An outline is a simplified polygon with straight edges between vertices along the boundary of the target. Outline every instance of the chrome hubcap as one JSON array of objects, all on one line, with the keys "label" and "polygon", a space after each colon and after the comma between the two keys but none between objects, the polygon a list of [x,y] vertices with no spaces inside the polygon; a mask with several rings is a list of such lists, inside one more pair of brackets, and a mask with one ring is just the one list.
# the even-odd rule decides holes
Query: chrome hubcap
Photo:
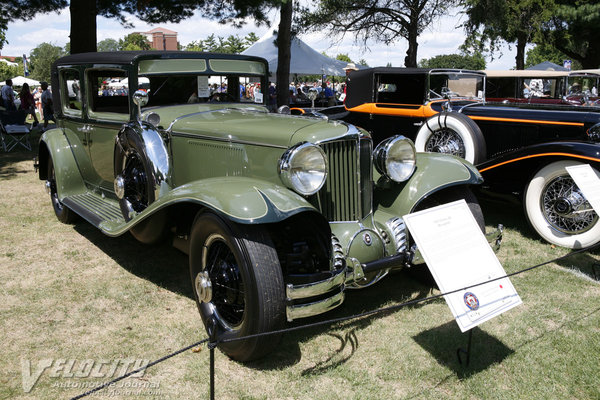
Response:
[{"label": "chrome hubcap", "polygon": [[200,302],[209,303],[212,299],[212,285],[209,277],[208,272],[204,271],[199,273],[198,273],[195,279],[195,287],[198,298]]},{"label": "chrome hubcap", "polygon": [[570,177],[561,176],[550,181],[543,190],[541,198],[541,207],[545,218],[551,226],[561,232],[568,234],[579,234],[587,231],[593,227],[598,221],[598,215],[587,201],[574,182]]},{"label": "chrome hubcap", "polygon": [[434,152],[453,155],[464,158],[466,154],[464,144],[460,136],[453,130],[445,128],[432,134],[425,146],[425,151],[430,152]]}]

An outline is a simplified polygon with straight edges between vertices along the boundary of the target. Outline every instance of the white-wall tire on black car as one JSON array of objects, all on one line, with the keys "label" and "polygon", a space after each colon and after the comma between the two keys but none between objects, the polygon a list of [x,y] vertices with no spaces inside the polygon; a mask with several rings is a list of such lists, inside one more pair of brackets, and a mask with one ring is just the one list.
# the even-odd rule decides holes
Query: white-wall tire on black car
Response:
[{"label": "white-wall tire on black car", "polygon": [[415,147],[418,152],[435,152],[454,155],[463,158],[476,165],[484,161],[486,157],[486,147],[482,132],[475,122],[468,117],[462,114],[454,112],[442,112],[427,119],[418,131],[415,141]]},{"label": "white-wall tire on black car", "polygon": [[600,223],[598,214],[594,211],[568,173],[564,167],[583,164],[576,161],[565,161],[553,162],[540,169],[529,183],[525,191],[524,202],[525,211],[530,224],[541,237],[552,244],[573,249],[588,247],[600,241]]}]

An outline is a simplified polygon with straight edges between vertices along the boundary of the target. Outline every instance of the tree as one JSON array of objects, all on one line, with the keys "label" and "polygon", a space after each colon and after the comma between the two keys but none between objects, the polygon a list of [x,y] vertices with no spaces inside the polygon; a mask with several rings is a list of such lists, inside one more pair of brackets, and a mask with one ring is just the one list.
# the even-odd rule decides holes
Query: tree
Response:
[{"label": "tree", "polygon": [[418,38],[426,27],[430,26],[433,21],[446,13],[455,2],[454,0],[319,0],[316,10],[312,11],[305,8],[302,12],[301,24],[311,30],[325,30],[335,36],[342,37],[348,34],[355,35],[356,42],[362,42],[363,46],[367,47],[367,41],[372,40],[385,43],[389,45],[401,38],[408,40],[408,48],[405,59],[405,67],[417,67],[417,60]]},{"label": "tree", "polygon": [[98,42],[97,47],[97,51],[102,52],[116,51],[119,50],[119,43],[116,39],[108,38]]},{"label": "tree", "polygon": [[151,48],[150,44],[145,36],[139,33],[131,33],[124,37],[124,38],[119,40],[118,45],[118,50],[124,51],[139,50],[150,50]]},{"label": "tree", "polygon": [[532,42],[543,22],[548,20],[552,11],[553,0],[462,0],[461,4],[465,7],[465,13],[468,18],[467,22],[463,25],[468,35],[467,41],[478,42],[482,46],[486,43],[490,43],[490,53],[497,51],[502,42],[516,45],[517,52],[515,61],[517,69],[524,69],[525,53],[526,45]]},{"label": "tree", "polygon": [[65,54],[62,48],[58,46],[55,46],[49,43],[42,43],[32,50],[30,56],[30,66],[31,78],[37,80],[50,82],[51,73],[51,67],[52,63]]},{"label": "tree", "polygon": [[422,59],[419,63],[419,67],[426,68],[453,68],[460,69],[481,70],[485,69],[486,65],[485,59],[481,56],[476,56],[457,54],[450,54],[448,55],[441,55],[435,56],[429,59]]},{"label": "tree", "polygon": [[[569,57],[555,48],[555,47],[548,43],[538,44],[533,48],[528,51],[526,56],[525,69],[545,61],[549,61],[562,66],[564,60],[570,59]],[[577,61],[573,61],[572,70],[581,69],[581,64]]]},{"label": "tree", "polygon": [[251,46],[256,42],[260,39],[259,38],[254,32],[250,32],[250,33],[246,35],[247,36],[243,39],[246,47],[247,48]]},{"label": "tree", "polygon": [[4,81],[8,79],[13,78],[18,75],[20,70],[18,66],[10,65],[4,62],[0,62],[0,81]]},{"label": "tree", "polygon": [[337,60],[343,61],[349,63],[353,63],[353,62],[350,57],[346,54],[339,54],[334,58]]},{"label": "tree", "polygon": [[369,66],[366,60],[365,59],[361,59],[358,61],[358,65],[365,66],[365,67],[369,67]]},{"label": "tree", "polygon": [[544,24],[538,43],[547,41],[569,58],[579,61],[583,68],[600,68],[600,3],[596,0],[554,0],[556,6],[552,11],[552,16],[548,22]]}]

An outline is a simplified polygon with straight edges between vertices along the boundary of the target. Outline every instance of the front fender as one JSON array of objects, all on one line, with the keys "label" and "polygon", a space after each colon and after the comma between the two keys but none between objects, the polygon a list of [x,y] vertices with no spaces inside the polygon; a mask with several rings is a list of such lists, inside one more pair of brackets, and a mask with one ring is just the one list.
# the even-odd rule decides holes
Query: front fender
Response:
[{"label": "front fender", "polygon": [[164,195],[146,210],[151,213],[166,206],[182,202],[195,203],[207,207],[233,221],[244,224],[257,223],[270,223],[277,222],[303,211],[317,211],[306,199],[286,188],[269,182],[254,179],[239,177],[226,177],[224,178],[211,178],[192,182],[176,188]]},{"label": "front fender", "polygon": [[401,216],[412,212],[421,201],[433,193],[450,186],[481,184],[483,180],[476,168],[468,162],[460,158],[443,154],[431,153],[417,153],[417,167],[410,179],[402,184],[389,183],[384,185],[378,185],[374,193],[375,216],[379,221],[378,214],[385,214],[384,219],[388,216]]},{"label": "front fender", "polygon": [[73,154],[71,146],[61,129],[52,129],[47,131],[41,136],[38,157],[40,166],[39,175],[39,179],[47,179],[47,169],[49,156],[52,158],[55,171],[55,175],[57,187],[57,192],[60,200],[67,196],[82,193],[86,188],[77,163]]}]

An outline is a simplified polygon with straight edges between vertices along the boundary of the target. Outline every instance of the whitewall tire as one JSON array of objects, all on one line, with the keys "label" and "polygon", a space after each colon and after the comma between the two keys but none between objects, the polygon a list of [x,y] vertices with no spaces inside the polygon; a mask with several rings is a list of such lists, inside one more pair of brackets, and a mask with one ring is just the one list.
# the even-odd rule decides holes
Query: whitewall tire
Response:
[{"label": "whitewall tire", "polygon": [[454,112],[442,112],[427,119],[418,131],[415,141],[415,147],[418,152],[435,152],[454,155],[463,158],[476,165],[484,161],[486,157],[486,150],[485,141],[481,131],[475,122],[468,117],[462,114]]},{"label": "whitewall tire", "polygon": [[600,223],[598,215],[592,208],[566,170],[567,166],[581,165],[581,162],[564,160],[549,164],[539,170],[527,186],[524,197],[524,206],[526,215],[530,224],[541,237],[551,243],[559,246],[576,249],[590,246],[600,241]]}]

